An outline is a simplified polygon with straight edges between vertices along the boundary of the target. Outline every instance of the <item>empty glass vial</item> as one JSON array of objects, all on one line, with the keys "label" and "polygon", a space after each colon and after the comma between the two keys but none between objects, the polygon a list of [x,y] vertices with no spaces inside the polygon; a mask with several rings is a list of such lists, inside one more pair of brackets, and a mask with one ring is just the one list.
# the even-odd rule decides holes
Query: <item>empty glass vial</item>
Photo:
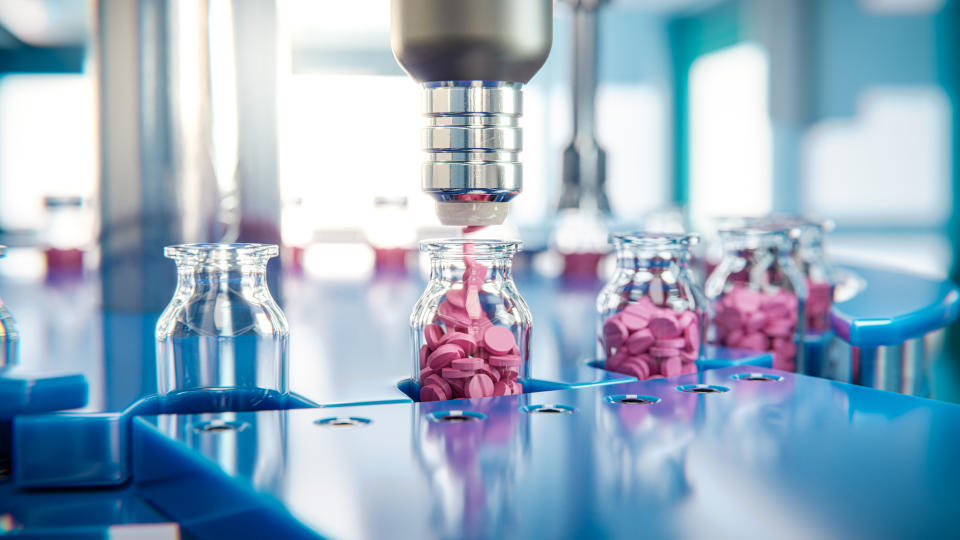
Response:
[{"label": "empty glass vial", "polygon": [[696,361],[701,358],[707,311],[707,302],[690,269],[690,247],[699,241],[696,235],[668,233],[631,233],[614,235],[610,238],[616,250],[617,266],[615,274],[600,292],[597,301],[598,323],[598,357],[603,359],[605,369],[632,375],[642,380],[662,376],[673,376],[696,372]]},{"label": "empty glass vial", "polygon": [[511,275],[512,259],[522,245],[517,241],[451,239],[420,242],[420,249],[430,255],[430,278],[426,289],[416,304],[410,319],[413,343],[412,378],[415,391],[422,402],[461,398],[473,398],[522,393],[524,380],[528,377],[530,340],[532,316],[528,307],[518,292]]},{"label": "empty glass vial", "polygon": [[156,328],[158,383],[161,405],[166,412],[211,412],[225,410],[251,410],[286,406],[289,323],[268,290],[266,278],[267,261],[279,253],[276,245],[246,244],[185,244],[165,247],[164,255],[177,261],[178,282],[174,297],[161,315]]},{"label": "empty glass vial", "polygon": [[[15,320],[6,308],[0,297],[0,371],[13,366],[19,363],[19,331]],[[5,256],[6,246],[0,245],[0,260]]]},{"label": "empty glass vial", "polygon": [[773,368],[791,371],[802,368],[803,350],[798,345],[804,330],[804,300],[806,296],[804,281],[795,264],[792,241],[788,238],[789,228],[767,225],[749,225],[720,231],[724,249],[723,257],[706,282],[705,291],[712,304],[713,310],[710,332],[710,342],[729,347],[773,354]]}]

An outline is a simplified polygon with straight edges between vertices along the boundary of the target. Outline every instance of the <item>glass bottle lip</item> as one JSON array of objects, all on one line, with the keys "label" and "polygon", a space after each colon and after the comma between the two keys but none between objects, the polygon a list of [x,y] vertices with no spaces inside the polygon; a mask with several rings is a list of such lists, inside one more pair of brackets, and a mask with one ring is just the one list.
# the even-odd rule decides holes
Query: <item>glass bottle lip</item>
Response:
[{"label": "glass bottle lip", "polygon": [[718,231],[718,234],[725,239],[773,239],[789,237],[792,231],[795,227],[783,224],[763,223],[755,223],[753,224],[723,228]]},{"label": "glass bottle lip", "polygon": [[[473,257],[496,256],[512,256],[523,248],[522,241],[512,240],[478,239],[452,238],[448,239],[422,240],[419,244],[420,250],[431,255],[456,257],[469,256]],[[463,249],[469,245],[469,249],[466,253]]]},{"label": "glass bottle lip", "polygon": [[618,247],[623,246],[631,246],[655,248],[669,248],[674,247],[679,248],[691,246],[698,244],[700,239],[699,235],[695,234],[679,233],[643,232],[631,232],[627,233],[618,233],[610,235],[610,242]]},{"label": "glass bottle lip", "polygon": [[269,259],[279,254],[279,246],[271,244],[243,243],[194,243],[165,246],[164,251],[164,256],[176,260],[178,264],[185,264],[190,266],[201,265],[211,265],[221,267],[240,265],[264,264]]}]

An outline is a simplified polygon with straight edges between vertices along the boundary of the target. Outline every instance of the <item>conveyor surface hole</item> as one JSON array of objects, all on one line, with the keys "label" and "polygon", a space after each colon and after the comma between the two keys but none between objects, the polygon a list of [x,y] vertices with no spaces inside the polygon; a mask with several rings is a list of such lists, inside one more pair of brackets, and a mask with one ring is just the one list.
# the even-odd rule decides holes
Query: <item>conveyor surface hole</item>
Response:
[{"label": "conveyor surface hole", "polygon": [[761,373],[743,373],[731,376],[735,380],[757,382],[779,382],[783,380],[783,377],[777,375]]},{"label": "conveyor surface hole", "polygon": [[678,386],[677,390],[688,393],[705,394],[721,393],[728,392],[729,388],[717,385],[697,384],[693,384]]},{"label": "conveyor surface hole", "polygon": [[370,419],[357,417],[332,417],[318,420],[315,423],[322,426],[335,428],[358,427],[369,425],[372,421]]},{"label": "conveyor surface hole", "polygon": [[660,398],[652,396],[640,395],[612,395],[607,397],[607,401],[614,404],[633,405],[651,405],[659,402]]},{"label": "conveyor surface hole", "polygon": [[552,405],[531,405],[523,407],[524,411],[531,414],[560,415],[558,414],[572,414],[577,410],[573,407],[562,405],[550,404]]},{"label": "conveyor surface hole", "polygon": [[469,411],[456,410],[450,411],[437,412],[429,415],[429,418],[436,422],[447,423],[468,423],[483,420],[487,417],[480,413]]}]

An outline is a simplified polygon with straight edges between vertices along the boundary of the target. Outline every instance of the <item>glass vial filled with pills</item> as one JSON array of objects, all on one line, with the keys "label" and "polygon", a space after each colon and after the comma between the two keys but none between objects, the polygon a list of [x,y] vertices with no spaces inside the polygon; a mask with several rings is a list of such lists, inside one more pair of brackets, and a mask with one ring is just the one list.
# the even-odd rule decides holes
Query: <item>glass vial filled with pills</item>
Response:
[{"label": "glass vial filled with pills", "polygon": [[803,348],[798,346],[804,331],[804,300],[806,296],[804,281],[795,263],[789,227],[766,225],[749,225],[719,231],[723,246],[723,257],[706,282],[705,291],[712,304],[713,314],[709,335],[712,343],[728,347],[770,353],[773,357],[773,368],[794,372],[803,365]]},{"label": "glass vial filled with pills", "polygon": [[805,282],[807,294],[805,304],[805,329],[807,333],[821,333],[829,330],[829,313],[832,306],[837,279],[835,271],[826,256],[823,243],[826,233],[833,227],[832,222],[798,218],[794,227],[794,258]]},{"label": "glass vial filled with pills", "polygon": [[614,234],[611,239],[616,251],[617,267],[615,274],[602,290],[597,300],[598,324],[598,357],[603,360],[605,369],[635,376],[640,380],[693,373],[697,371],[696,363],[702,356],[707,310],[707,302],[703,292],[696,282],[690,268],[691,248],[699,239],[694,235],[665,233]]},{"label": "glass vial filled with pills", "polygon": [[278,255],[277,245],[247,244],[185,244],[165,247],[164,255],[177,261],[178,282],[174,297],[161,315],[156,328],[158,383],[162,409],[166,412],[203,412],[251,410],[286,407],[289,332],[287,320],[268,290],[266,276],[268,259]]},{"label": "glass vial filled with pills", "polygon": [[498,396],[522,393],[524,380],[528,377],[532,314],[517,290],[511,274],[513,257],[522,245],[515,241],[448,239],[421,242],[420,249],[430,257],[430,277],[426,290],[415,305],[410,321],[413,343],[412,378],[414,391],[421,401]]}]

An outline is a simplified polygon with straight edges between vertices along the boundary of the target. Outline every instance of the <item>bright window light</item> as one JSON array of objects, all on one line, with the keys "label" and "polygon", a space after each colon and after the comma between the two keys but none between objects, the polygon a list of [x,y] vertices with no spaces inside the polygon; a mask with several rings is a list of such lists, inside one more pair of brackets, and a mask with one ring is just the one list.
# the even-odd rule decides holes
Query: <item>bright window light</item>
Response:
[{"label": "bright window light", "polygon": [[707,218],[723,215],[754,215],[770,212],[772,203],[772,136],[768,110],[769,74],[767,54],[757,44],[740,44],[704,56],[695,61],[690,71],[690,205],[694,219],[701,223]]},{"label": "bright window light", "polygon": [[856,116],[851,119],[828,119],[817,124],[808,131],[804,143],[804,165],[807,208],[814,213],[830,217],[845,224],[877,225],[881,226],[902,225],[940,227],[946,223],[952,211],[950,133],[950,102],[940,88],[874,88],[864,93],[858,103]]},{"label": "bright window light", "polygon": [[49,195],[68,195],[89,198],[94,194],[96,170],[95,165],[97,142],[95,126],[96,110],[92,76],[76,74],[30,74],[0,76],[0,159],[0,227],[15,229],[38,229],[43,226],[44,216],[43,197]]}]

